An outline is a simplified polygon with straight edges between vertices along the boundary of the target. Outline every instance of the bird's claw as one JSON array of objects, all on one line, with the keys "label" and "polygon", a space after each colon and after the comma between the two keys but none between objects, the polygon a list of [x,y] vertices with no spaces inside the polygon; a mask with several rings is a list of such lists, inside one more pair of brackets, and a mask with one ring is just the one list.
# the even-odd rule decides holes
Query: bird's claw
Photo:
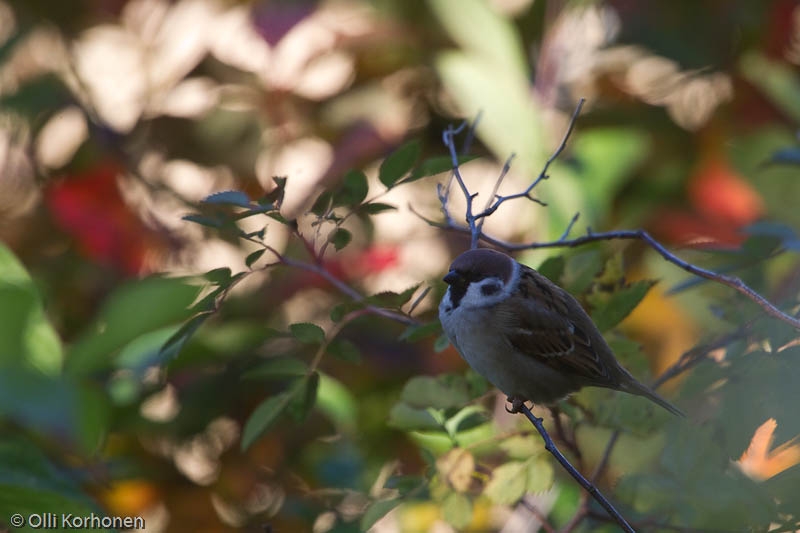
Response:
[{"label": "bird's claw", "polygon": [[507,405],[505,408],[507,412],[511,414],[515,414],[521,412],[523,405],[524,407],[525,400],[519,397],[515,396],[507,396],[507,401],[511,403],[511,409]]}]

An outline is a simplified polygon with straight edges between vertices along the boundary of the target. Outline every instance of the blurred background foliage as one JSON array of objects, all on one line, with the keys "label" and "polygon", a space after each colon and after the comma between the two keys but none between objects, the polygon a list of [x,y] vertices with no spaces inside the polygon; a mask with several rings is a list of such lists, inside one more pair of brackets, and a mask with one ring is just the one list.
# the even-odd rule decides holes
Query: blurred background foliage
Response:
[{"label": "blurred background foliage", "polygon": [[[571,233],[643,227],[692,263],[739,276],[786,312],[797,313],[799,291],[800,157],[796,133],[800,116],[800,8],[791,0],[729,2],[513,0],[251,0],[0,0],[0,513],[0,526],[14,513],[62,512],[144,516],[148,531],[517,531],[559,526],[574,531],[615,530],[552,461],[529,426],[504,412],[503,403],[442,339],[435,313],[446,265],[469,239],[433,228],[414,213],[441,220],[435,184],[447,182],[448,157],[440,139],[445,126],[480,116],[474,139],[462,139],[475,159],[462,166],[464,177],[483,203],[509,155],[516,154],[500,193],[523,191],[558,144],[579,98],[588,99],[567,150],[533,194],[548,205],[509,203],[487,220],[485,232],[510,242],[558,239],[576,212],[581,216]],[[522,253],[520,257],[583,299],[624,364],[643,380],[659,375],[691,347],[726,336],[710,356],[661,390],[690,416],[673,420],[635,398],[587,389],[546,420],[573,461],[587,474],[600,465],[611,433],[622,430],[597,483],[641,531],[687,529],[796,531],[800,520],[798,333],[725,287],[699,282],[639,244],[611,241],[573,250]],[[449,207],[457,220],[465,203],[454,193]]]}]

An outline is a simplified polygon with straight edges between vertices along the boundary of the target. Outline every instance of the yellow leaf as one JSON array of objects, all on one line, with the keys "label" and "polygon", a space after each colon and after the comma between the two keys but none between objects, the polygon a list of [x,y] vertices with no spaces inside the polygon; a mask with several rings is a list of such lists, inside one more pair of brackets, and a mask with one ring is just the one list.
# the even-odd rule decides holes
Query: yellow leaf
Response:
[{"label": "yellow leaf", "polygon": [[437,469],[440,475],[458,492],[464,492],[469,488],[475,468],[475,461],[473,455],[468,451],[462,448],[454,448],[439,458],[436,462]]}]

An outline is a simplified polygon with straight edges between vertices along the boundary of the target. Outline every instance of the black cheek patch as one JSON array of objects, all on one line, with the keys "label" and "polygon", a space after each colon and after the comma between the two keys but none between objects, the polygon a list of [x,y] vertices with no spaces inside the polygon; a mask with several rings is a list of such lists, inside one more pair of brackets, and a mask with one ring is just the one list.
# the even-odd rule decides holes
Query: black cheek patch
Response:
[{"label": "black cheek patch", "polygon": [[461,284],[455,284],[450,286],[450,298],[452,305],[453,309],[457,308],[460,304],[461,299],[465,296],[467,289],[467,285]]},{"label": "black cheek patch", "polygon": [[496,283],[488,283],[490,284],[485,284],[481,286],[481,293],[485,296],[490,296],[495,294],[499,292],[501,288],[500,284]]}]

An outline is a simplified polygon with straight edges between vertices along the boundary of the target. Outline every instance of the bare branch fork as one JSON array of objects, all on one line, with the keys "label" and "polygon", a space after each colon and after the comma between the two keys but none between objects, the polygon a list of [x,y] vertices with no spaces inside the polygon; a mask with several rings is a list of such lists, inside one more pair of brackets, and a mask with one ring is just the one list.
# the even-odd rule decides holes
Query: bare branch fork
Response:
[{"label": "bare branch fork", "polygon": [[[460,173],[458,159],[458,155],[454,138],[467,127],[466,121],[456,128],[449,126],[443,133],[443,142],[448,147],[453,167],[452,177],[454,177],[466,199],[466,211],[465,218],[468,226],[464,228],[455,225],[450,215],[447,204],[450,188],[450,183],[445,187],[439,187],[439,198],[445,219],[450,229],[457,228],[468,231],[471,235],[471,248],[476,248],[479,239],[484,238],[482,231],[484,219],[492,214],[505,202],[519,198],[525,198],[544,207],[548,204],[530,195],[532,191],[540,182],[549,178],[548,170],[551,164],[558,158],[565,148],[579,114],[586,100],[581,98],[574,112],[560,144],[545,163],[542,170],[535,180],[524,190],[518,193],[500,197],[497,192],[509,170],[515,155],[511,155],[505,163],[503,169],[495,183],[492,193],[483,210],[475,215],[473,211],[473,203],[478,193],[470,193]],[[467,136],[471,138],[473,129],[471,127]],[[568,230],[577,219],[576,214]]]}]

